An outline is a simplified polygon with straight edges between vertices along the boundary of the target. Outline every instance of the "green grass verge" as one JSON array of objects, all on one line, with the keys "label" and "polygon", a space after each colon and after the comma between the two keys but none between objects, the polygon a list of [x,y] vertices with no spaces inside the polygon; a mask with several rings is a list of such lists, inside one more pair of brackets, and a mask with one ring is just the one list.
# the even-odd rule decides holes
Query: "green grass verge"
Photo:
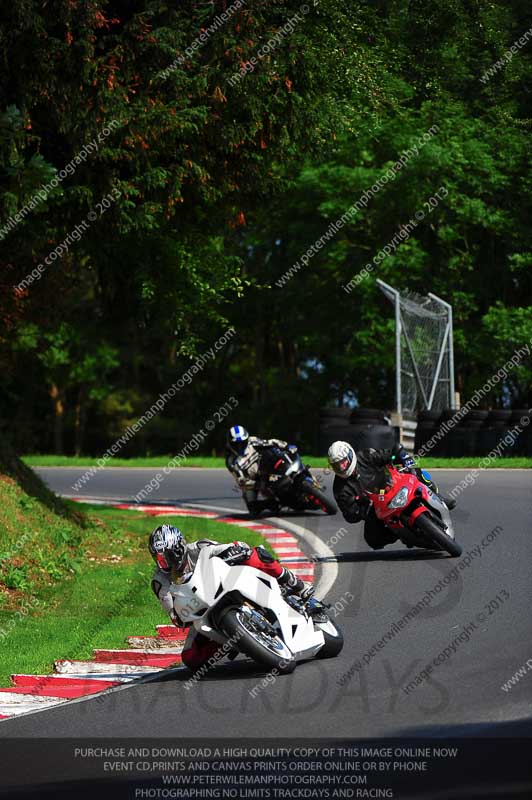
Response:
[{"label": "green grass verge", "polygon": [[[43,455],[30,455],[23,459],[28,466],[44,467],[48,466],[65,467],[88,467],[97,465],[97,459],[78,457]],[[457,468],[470,469],[478,467],[483,457],[445,458],[423,458],[419,463],[427,469],[436,468]],[[108,466],[140,468],[158,468],[166,466],[171,459],[171,455],[145,458],[113,459],[108,462]],[[492,460],[486,468],[532,468],[532,458],[522,457],[503,457]],[[198,457],[188,458],[180,467],[225,468],[225,460],[220,457]],[[328,465],[325,457],[303,455],[303,459],[305,463],[315,468],[326,468]]]},{"label": "green grass verge", "polygon": [[[470,469],[479,468],[482,457],[447,458],[432,457],[434,458],[426,457],[415,461],[417,465],[427,469],[442,468],[451,468]],[[532,469],[532,458],[520,457],[513,457],[503,458],[494,459],[484,466],[488,468],[523,468]],[[319,468],[324,469],[328,468],[327,458],[323,457],[315,457],[309,456],[304,458],[304,462],[315,468]]]},{"label": "green grass verge", "polygon": [[[472,469],[477,469],[483,460],[483,457],[465,457],[463,458],[427,458],[419,459],[419,465],[427,469],[436,468],[449,468]],[[532,469],[532,458],[522,457],[502,457],[490,460],[490,462],[482,465],[482,468],[492,469],[495,468],[504,468],[515,469],[519,468]]]},{"label": "green grass verge", "polygon": [[[32,571],[32,587],[24,592],[10,592],[0,578],[0,586],[9,596],[9,606],[0,610],[0,630],[7,634],[0,637],[0,685],[8,687],[12,673],[49,674],[56,658],[91,659],[93,648],[115,648],[124,646],[128,635],[154,635],[156,625],[169,622],[151,591],[150,582],[154,566],[146,547],[149,534],[156,525],[169,521],[181,528],[190,542],[205,537],[228,543],[236,538],[245,539],[250,545],[265,544],[264,539],[257,533],[208,519],[178,517],[170,515],[154,518],[138,512],[113,509],[100,506],[83,506],[89,518],[79,548],[77,569],[72,573],[65,571],[55,581],[46,576],[44,569]],[[58,518],[47,521],[47,525],[39,531],[39,541],[54,541],[67,523]],[[4,551],[6,547],[4,526],[0,524],[0,546]],[[0,515],[0,523],[13,509],[7,510],[4,502]],[[20,612],[23,606],[29,608],[26,616]],[[4,499],[5,492],[0,490],[0,499]]]},{"label": "green grass verge", "polygon": [[[98,466],[98,458],[48,455],[29,455],[23,457],[23,461],[30,467],[83,467]],[[113,458],[107,461],[107,466],[116,467],[158,468],[167,466],[174,456],[174,455],[132,458]],[[185,467],[221,468],[225,466],[225,459],[221,457],[204,456],[194,456],[186,459],[180,466]]]}]

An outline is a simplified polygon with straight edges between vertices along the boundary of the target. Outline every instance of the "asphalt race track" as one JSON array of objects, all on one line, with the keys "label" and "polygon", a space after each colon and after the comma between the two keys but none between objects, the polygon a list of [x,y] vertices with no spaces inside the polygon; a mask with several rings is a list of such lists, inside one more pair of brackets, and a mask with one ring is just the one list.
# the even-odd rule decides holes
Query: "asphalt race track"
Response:
[{"label": "asphalt race track", "polygon": [[[360,523],[342,534],[343,518],[313,514],[285,517],[313,532],[336,554],[338,573],[326,600],[338,608],[337,621],[345,633],[345,647],[338,659],[300,664],[294,674],[267,684],[252,697],[249,693],[265,676],[244,658],[215,667],[204,680],[185,691],[184,684],[189,672],[179,668],[156,680],[111,692],[99,703],[89,699],[0,723],[0,736],[241,737],[345,737],[442,735],[532,735],[532,673],[507,693],[500,688],[532,655],[532,471],[483,471],[475,484],[463,491],[453,515],[464,553],[459,561],[393,546],[372,553],[364,542]],[[175,469],[149,501],[169,501],[243,510],[240,498],[225,470]],[[102,470],[88,482],[85,495],[128,500],[145,485],[157,470],[115,469]],[[59,493],[74,495],[72,484],[84,469],[40,469],[41,476]],[[419,685],[407,692],[402,689],[431,661],[461,635],[468,624],[470,633],[464,633],[452,653]],[[434,594],[427,606],[369,654],[369,650],[432,589]],[[448,490],[466,476],[464,471],[437,471],[436,478],[443,490]],[[445,576],[484,540],[485,546],[445,584]],[[366,663],[348,677],[343,677],[367,652]],[[496,526],[501,527],[486,544],[485,538]]]}]

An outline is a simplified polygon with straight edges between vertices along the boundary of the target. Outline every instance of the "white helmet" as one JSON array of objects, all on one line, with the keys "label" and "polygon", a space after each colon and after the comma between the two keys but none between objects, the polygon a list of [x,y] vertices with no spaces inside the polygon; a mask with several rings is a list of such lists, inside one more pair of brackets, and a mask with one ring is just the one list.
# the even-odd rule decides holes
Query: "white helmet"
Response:
[{"label": "white helmet", "polygon": [[330,447],[328,451],[328,457],[329,463],[332,469],[338,477],[346,478],[350,477],[355,471],[357,462],[357,457],[354,449],[349,443],[342,441],[336,441]]}]

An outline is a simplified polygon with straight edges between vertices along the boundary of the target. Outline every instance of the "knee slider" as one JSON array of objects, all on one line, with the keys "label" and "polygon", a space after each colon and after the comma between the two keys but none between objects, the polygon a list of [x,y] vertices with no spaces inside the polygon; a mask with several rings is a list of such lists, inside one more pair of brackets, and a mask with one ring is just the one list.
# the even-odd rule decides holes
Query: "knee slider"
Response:
[{"label": "knee slider", "polygon": [[266,564],[270,564],[275,562],[275,559],[264,546],[260,545],[255,548],[257,555],[262,562]]}]

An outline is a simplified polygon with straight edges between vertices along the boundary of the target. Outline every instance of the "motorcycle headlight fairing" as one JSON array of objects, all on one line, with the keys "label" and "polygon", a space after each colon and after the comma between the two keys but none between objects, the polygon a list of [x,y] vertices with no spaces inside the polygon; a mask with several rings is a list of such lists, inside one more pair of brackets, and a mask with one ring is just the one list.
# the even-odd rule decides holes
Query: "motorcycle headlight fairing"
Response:
[{"label": "motorcycle headlight fairing", "polygon": [[408,500],[408,491],[407,487],[403,487],[392,499],[388,504],[388,507],[392,509],[401,508],[405,506]]},{"label": "motorcycle headlight fairing", "polygon": [[294,460],[290,466],[287,469],[285,474],[288,475],[292,473],[297,473],[299,469],[299,465],[297,461],[298,460]]}]

